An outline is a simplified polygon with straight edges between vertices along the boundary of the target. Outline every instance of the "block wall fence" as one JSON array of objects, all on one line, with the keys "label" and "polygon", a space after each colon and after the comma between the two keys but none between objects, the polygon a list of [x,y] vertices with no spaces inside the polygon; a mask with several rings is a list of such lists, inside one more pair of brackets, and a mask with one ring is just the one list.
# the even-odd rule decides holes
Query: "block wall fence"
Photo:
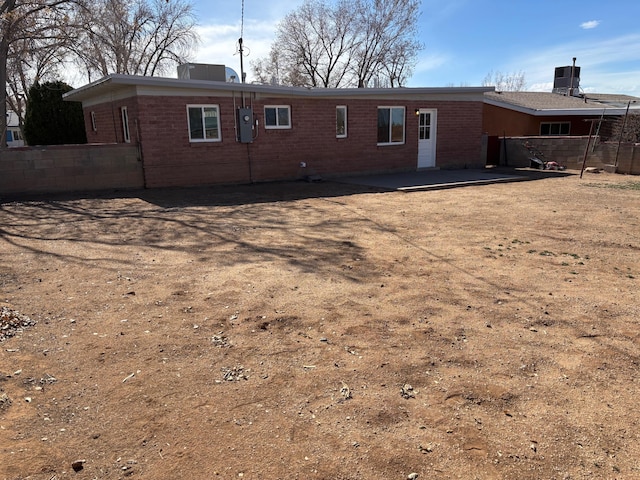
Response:
[{"label": "block wall fence", "polygon": [[617,173],[640,175],[640,144],[623,143],[618,146],[618,142],[610,142],[600,143],[598,137],[592,137],[587,151],[588,136],[565,137],[541,136],[539,137],[509,137],[500,139],[500,165],[506,165],[512,167],[526,167],[530,165],[529,158],[531,154],[524,144],[528,144],[540,152],[546,161],[554,161],[571,169],[581,169],[586,151],[587,150],[586,167],[607,168],[615,164],[617,154]]},{"label": "block wall fence", "polygon": [[12,148],[0,151],[0,195],[99,190],[140,188],[144,186],[142,166],[138,146],[127,144],[112,144],[110,145],[79,145]]}]

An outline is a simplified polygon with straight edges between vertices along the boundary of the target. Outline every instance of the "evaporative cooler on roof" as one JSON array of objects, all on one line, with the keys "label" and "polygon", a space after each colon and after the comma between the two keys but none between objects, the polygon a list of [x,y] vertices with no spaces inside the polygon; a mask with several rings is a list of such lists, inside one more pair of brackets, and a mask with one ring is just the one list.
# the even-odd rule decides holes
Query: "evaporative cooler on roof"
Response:
[{"label": "evaporative cooler on roof", "polygon": [[580,67],[566,66],[555,68],[553,92],[558,94],[567,95],[579,96],[580,71]]}]

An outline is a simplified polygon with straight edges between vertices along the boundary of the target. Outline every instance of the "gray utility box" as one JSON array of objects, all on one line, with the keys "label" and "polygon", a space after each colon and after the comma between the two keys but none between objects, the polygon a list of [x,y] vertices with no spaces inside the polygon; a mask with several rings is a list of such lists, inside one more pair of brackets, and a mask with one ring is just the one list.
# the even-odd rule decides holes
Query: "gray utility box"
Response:
[{"label": "gray utility box", "polygon": [[237,113],[238,134],[238,138],[239,142],[244,143],[252,143],[253,139],[253,113],[251,108],[238,108]]}]

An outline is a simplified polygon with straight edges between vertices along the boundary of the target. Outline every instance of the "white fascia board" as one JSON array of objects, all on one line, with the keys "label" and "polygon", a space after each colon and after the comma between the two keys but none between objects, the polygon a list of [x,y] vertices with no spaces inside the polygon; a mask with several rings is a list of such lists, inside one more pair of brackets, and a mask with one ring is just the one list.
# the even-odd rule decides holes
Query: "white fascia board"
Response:
[{"label": "white fascia board", "polygon": [[86,105],[97,103],[94,98],[103,94],[115,96],[118,91],[120,96],[130,96],[134,93],[140,95],[231,96],[237,94],[255,94],[256,96],[290,98],[295,97],[318,98],[348,98],[355,99],[362,98],[377,99],[436,100],[470,100],[483,101],[485,92],[495,91],[493,87],[439,87],[417,88],[341,88],[335,89],[273,86],[269,85],[246,84],[212,81],[123,75],[113,74],[67,93],[62,97],[68,101],[83,101]]},{"label": "white fascia board", "polygon": [[[617,107],[613,108],[604,106],[593,106],[588,108],[562,109],[535,109],[498,101],[491,99],[485,98],[484,103],[533,116],[596,116],[604,114],[613,116],[624,115],[626,111],[626,107],[622,108]],[[640,110],[640,107],[636,107],[632,105],[629,110]]]}]

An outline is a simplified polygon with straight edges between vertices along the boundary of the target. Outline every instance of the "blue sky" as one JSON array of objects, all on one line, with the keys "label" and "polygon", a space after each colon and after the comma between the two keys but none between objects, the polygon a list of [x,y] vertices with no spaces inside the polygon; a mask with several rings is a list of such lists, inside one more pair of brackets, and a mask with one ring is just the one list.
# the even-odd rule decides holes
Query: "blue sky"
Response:
[{"label": "blue sky", "polygon": [[[581,67],[581,89],[588,93],[623,93],[640,97],[640,0],[562,0],[422,0],[419,27],[420,41],[424,44],[413,76],[408,83],[408,87],[479,86],[491,71],[505,74],[524,73],[527,91],[552,91],[554,67],[571,65],[573,56],[577,58],[576,65]],[[241,30],[242,0],[194,0],[202,42],[192,61],[199,63],[222,63],[240,73],[240,61],[236,49]],[[266,55],[273,40],[278,20],[301,4],[303,0],[245,0],[243,38],[248,55],[244,59],[245,72],[251,82],[250,62]]]}]

